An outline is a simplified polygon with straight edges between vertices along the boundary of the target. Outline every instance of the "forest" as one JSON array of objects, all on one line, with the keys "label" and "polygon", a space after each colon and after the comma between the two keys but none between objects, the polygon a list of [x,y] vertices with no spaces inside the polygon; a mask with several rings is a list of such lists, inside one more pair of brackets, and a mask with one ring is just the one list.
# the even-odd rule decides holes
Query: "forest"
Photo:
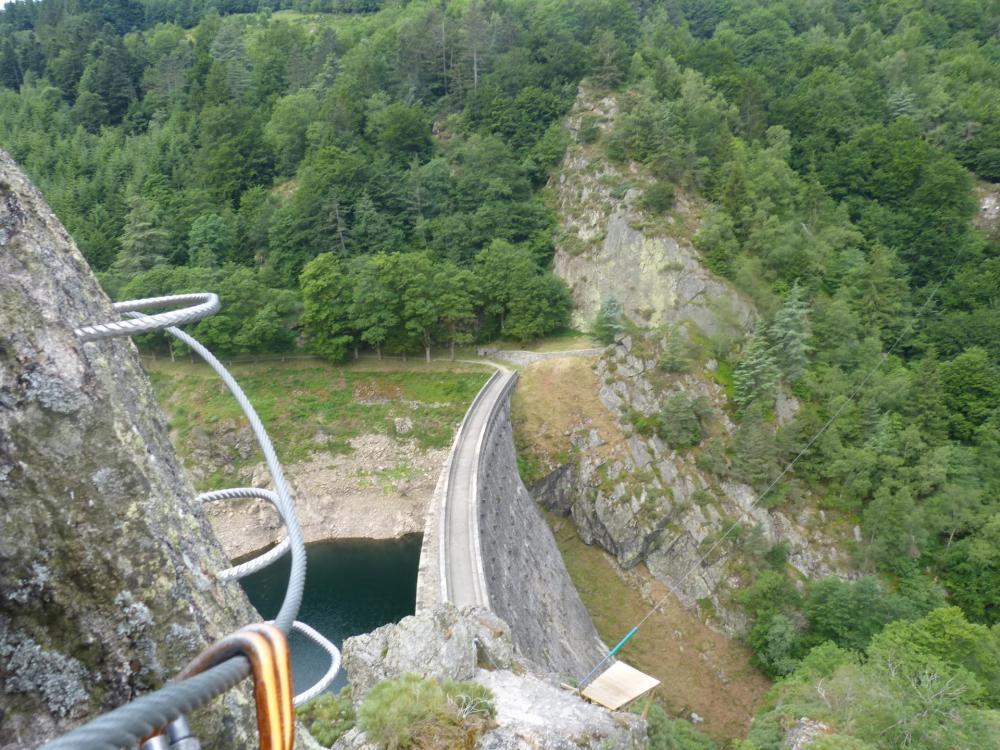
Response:
[{"label": "forest", "polygon": [[[504,336],[525,341],[566,327],[570,303],[566,287],[549,269],[559,233],[543,189],[571,138],[562,123],[581,81],[617,92],[623,110],[612,133],[582,128],[577,138],[600,139],[609,160],[642,163],[658,179],[643,198],[650,211],[668,211],[676,192],[701,197],[708,206],[694,241],[707,266],[753,299],[762,319],[749,341],[721,342],[712,354],[732,366],[733,442],[701,437],[694,403],[672,401],[664,430],[682,450],[700,443],[699,463],[762,489],[801,451],[796,467],[763,503],[793,509],[807,494],[862,535],[852,554],[864,578],[794,582],[780,546],[763,552],[752,584],[739,595],[751,624],[747,637],[758,666],[778,681],[741,749],[777,750],[787,725],[805,714],[837,728],[816,749],[996,747],[1000,730],[1000,231],[974,225],[980,190],[996,192],[1000,174],[1000,2],[996,0],[467,0],[451,2],[152,0],[19,0],[0,11],[0,142],[34,178],[113,297],[124,298],[212,288],[224,301],[223,313],[196,326],[193,334],[224,353],[288,350],[300,344],[336,361],[357,350],[418,354]],[[702,749],[707,741],[665,722],[653,747]],[[779,388],[795,395],[802,407],[789,425],[775,426],[774,403]],[[668,343],[664,369],[685,369],[686,354]],[[597,333],[614,330],[614,305],[608,304]],[[836,417],[816,443],[808,439]]]}]

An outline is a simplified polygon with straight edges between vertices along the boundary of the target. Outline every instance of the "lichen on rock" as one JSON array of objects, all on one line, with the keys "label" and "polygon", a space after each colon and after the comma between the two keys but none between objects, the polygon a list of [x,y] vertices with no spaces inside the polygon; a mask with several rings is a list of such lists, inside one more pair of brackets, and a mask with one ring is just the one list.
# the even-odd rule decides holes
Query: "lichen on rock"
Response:
[{"label": "lichen on rock", "polygon": [[[82,344],[74,333],[76,327],[115,318],[115,314],[75,245],[31,183],[4,152],[0,151],[0,558],[0,750],[34,747],[86,720],[160,686],[212,640],[258,618],[237,584],[217,584],[212,573],[228,565],[203,514],[194,502],[192,488],[169,443],[166,426],[133,344],[123,339]],[[249,694],[237,691],[192,718],[207,746],[221,748],[245,747],[255,732]]]},{"label": "lichen on rock", "polygon": [[[424,677],[461,681],[474,680],[488,687],[494,696],[497,725],[479,739],[479,748],[501,750],[529,747],[551,750],[591,748],[612,748],[627,750],[646,747],[646,723],[636,715],[606,711],[530,671],[514,657],[510,628],[502,619],[482,608],[470,607],[460,610],[449,604],[441,604],[367,634],[347,639],[342,653],[352,688],[352,697],[359,705],[378,682],[412,672]],[[339,750],[368,750],[373,747],[360,730],[351,730],[333,746]]]}]

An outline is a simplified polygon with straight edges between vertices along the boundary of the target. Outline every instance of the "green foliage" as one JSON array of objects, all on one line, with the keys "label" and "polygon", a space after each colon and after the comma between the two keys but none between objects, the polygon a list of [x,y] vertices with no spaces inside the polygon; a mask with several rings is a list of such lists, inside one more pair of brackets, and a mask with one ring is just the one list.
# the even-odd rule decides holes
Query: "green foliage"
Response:
[{"label": "green foliage", "polygon": [[358,712],[358,722],[368,738],[381,748],[392,750],[414,747],[429,747],[431,742],[443,747],[473,748],[479,734],[488,728],[495,712],[490,691],[475,683],[461,683],[447,682],[443,685],[433,678],[427,679],[414,674],[405,674],[398,678],[380,682],[369,692]]},{"label": "green foliage", "polygon": [[685,393],[675,393],[666,400],[659,416],[657,432],[674,449],[690,448],[700,443],[703,436],[703,424],[711,415],[713,411],[709,402],[702,396],[692,396]]},{"label": "green foliage", "polygon": [[985,350],[979,347],[972,347],[952,360],[941,365],[941,380],[945,402],[950,414],[950,428],[954,437],[961,440],[969,440],[978,426],[997,413],[1000,408],[1000,369]]},{"label": "green foliage", "polygon": [[564,282],[550,273],[540,271],[527,247],[513,245],[502,240],[496,240],[477,256],[474,270],[486,313],[494,319],[501,334],[515,339],[528,340],[560,329],[568,325],[570,305],[569,291]]},{"label": "green foliage", "polygon": [[577,136],[580,143],[585,144],[592,144],[597,142],[600,137],[601,131],[599,126],[597,117],[590,115],[584,115],[581,120]]},{"label": "green foliage", "polygon": [[622,305],[612,296],[603,302],[593,325],[592,334],[599,342],[610,345],[624,329],[622,322]]},{"label": "green foliage", "polygon": [[824,722],[836,732],[825,740],[828,747],[891,749],[909,747],[945,750],[956,747],[993,747],[1000,738],[1000,725],[995,712],[983,707],[997,704],[986,686],[995,684],[997,638],[983,627],[967,623],[957,608],[937,609],[920,620],[894,623],[873,639],[863,662],[827,644],[812,650],[794,673],[778,683],[772,692],[770,706],[755,721],[749,738],[753,748],[781,747],[782,727],[805,715]]},{"label": "green foliage", "polygon": [[771,343],[774,360],[783,378],[790,383],[794,383],[801,379],[805,372],[808,362],[807,355],[810,347],[807,341],[809,333],[808,322],[808,307],[802,298],[802,291],[796,281],[792,287],[784,303],[777,313],[767,332],[768,337]]},{"label": "green foliage", "polygon": [[354,727],[355,721],[355,712],[351,698],[350,688],[346,688],[338,694],[324,693],[296,709],[296,718],[317,741],[326,748],[332,746],[338,738]]},{"label": "green foliage", "polygon": [[303,296],[303,310],[301,325],[310,347],[316,353],[332,361],[341,361],[345,359],[353,339],[350,316],[353,294],[353,290],[339,259],[332,252],[318,256],[305,266],[300,283]]},{"label": "green foliage", "polygon": [[757,400],[766,407],[772,406],[779,377],[779,371],[770,352],[768,341],[763,335],[757,334],[751,341],[744,355],[733,371],[734,399],[737,405],[744,409]]},{"label": "green foliage", "polygon": [[672,373],[680,373],[688,371],[696,354],[696,348],[683,331],[676,328],[669,328],[664,335],[661,354],[657,361],[657,366],[662,370]]},{"label": "green foliage", "polygon": [[[156,267],[218,268],[228,263],[269,271],[268,286],[295,292],[306,263],[322,253],[336,252],[346,264],[353,256],[427,252],[434,268],[420,277],[447,281],[447,273],[465,281],[472,301],[449,285],[450,313],[428,326],[429,306],[418,302],[417,288],[433,293],[427,282],[409,279],[404,309],[355,311],[375,328],[353,325],[351,342],[396,350],[505,334],[527,340],[565,325],[569,295],[544,270],[552,256],[554,219],[536,193],[561,158],[569,138],[561,122],[581,78],[592,71],[610,81],[624,76],[639,22],[631,6],[619,0],[579,1],[555,6],[458,4],[448,8],[430,0],[389,7],[373,0],[281,0],[265,5],[178,5],[170,0],[143,7],[46,6],[45,12],[11,7],[0,12],[0,143],[17,157],[44,191],[112,293]],[[524,249],[537,267],[511,289],[502,312],[484,314],[471,272],[475,257],[496,240]],[[256,320],[259,333],[240,342],[268,342],[266,332],[283,313],[270,309]],[[316,346],[322,323],[312,309],[303,325]],[[341,356],[342,343],[331,343],[330,356]]]},{"label": "green foliage", "polygon": [[1000,623],[1000,516],[994,516],[979,530],[947,549],[943,555],[942,567],[944,572],[944,580],[953,598],[973,620],[993,625]]},{"label": "green foliage", "polygon": [[[661,707],[655,704],[650,707],[647,717],[649,750],[717,750],[717,744],[693,727],[690,723],[682,719],[671,719]],[[634,711],[639,711],[638,706]]]},{"label": "green foliage", "polygon": [[675,188],[672,184],[662,181],[658,181],[644,189],[640,203],[641,208],[646,211],[653,214],[662,214],[673,208],[676,200]]}]

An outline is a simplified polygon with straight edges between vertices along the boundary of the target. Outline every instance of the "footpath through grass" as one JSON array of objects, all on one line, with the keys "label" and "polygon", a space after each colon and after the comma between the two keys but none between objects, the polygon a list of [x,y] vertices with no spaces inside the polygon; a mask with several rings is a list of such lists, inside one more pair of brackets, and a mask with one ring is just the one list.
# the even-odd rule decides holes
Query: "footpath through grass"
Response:
[{"label": "footpath through grass", "polygon": [[[412,425],[405,435],[423,449],[449,447],[455,430],[473,398],[489,376],[490,368],[439,361],[433,363],[365,360],[337,366],[318,359],[235,364],[230,367],[266,426],[282,462],[292,463],[319,451],[350,452],[350,439],[358,435],[376,433],[396,435],[396,419],[408,419]],[[145,363],[158,397],[167,414],[175,444],[185,457],[200,437],[240,428],[245,424],[239,406],[216,375],[206,365],[146,359]],[[247,459],[237,459],[223,471],[233,476],[242,466],[263,460],[256,449]]]}]

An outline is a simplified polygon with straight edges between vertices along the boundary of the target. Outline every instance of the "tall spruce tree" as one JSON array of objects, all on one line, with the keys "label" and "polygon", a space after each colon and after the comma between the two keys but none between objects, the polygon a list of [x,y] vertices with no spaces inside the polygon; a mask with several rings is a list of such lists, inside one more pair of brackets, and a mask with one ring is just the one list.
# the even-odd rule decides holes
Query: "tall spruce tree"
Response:
[{"label": "tall spruce tree", "polygon": [[773,322],[769,328],[768,333],[772,346],[772,357],[783,378],[790,383],[796,383],[805,372],[808,362],[809,343],[808,304],[803,301],[801,289],[796,281],[793,285],[784,303],[777,313]]},{"label": "tall spruce tree", "polygon": [[734,392],[734,399],[742,411],[752,403],[756,401],[769,404],[774,398],[776,385],[781,375],[772,357],[767,339],[759,332],[752,340],[743,358],[733,372]]}]

